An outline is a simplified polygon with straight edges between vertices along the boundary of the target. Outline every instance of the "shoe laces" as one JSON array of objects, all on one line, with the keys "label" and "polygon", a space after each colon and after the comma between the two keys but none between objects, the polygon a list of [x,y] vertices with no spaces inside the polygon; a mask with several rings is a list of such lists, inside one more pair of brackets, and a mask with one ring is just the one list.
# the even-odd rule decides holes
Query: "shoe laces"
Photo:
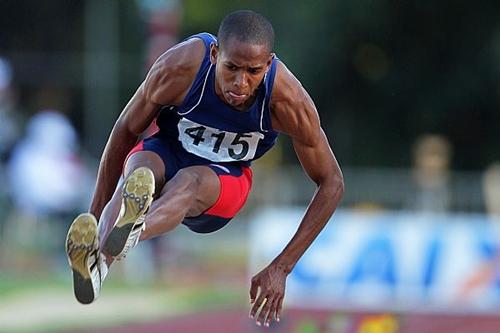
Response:
[{"label": "shoe laces", "polygon": [[124,259],[127,255],[129,250],[133,248],[139,243],[140,237],[140,236],[145,229],[146,226],[144,222],[145,218],[145,215],[141,215],[138,219],[133,229],[130,233],[123,250],[122,251],[116,258],[116,260],[120,260]]}]

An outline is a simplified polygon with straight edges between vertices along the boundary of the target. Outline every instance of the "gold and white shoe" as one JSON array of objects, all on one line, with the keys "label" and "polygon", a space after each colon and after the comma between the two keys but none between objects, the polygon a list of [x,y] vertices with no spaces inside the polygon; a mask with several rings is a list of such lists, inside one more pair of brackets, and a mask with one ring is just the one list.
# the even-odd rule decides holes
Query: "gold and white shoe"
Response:
[{"label": "gold and white shoe", "polygon": [[102,283],[108,272],[108,268],[103,254],[99,252],[99,239],[96,218],[91,214],[85,213],[78,216],[73,222],[69,229],[66,240],[66,251],[70,267],[72,267],[74,292],[76,299],[83,304],[91,304],[98,296],[101,289]]},{"label": "gold and white shoe", "polygon": [[153,173],[148,167],[140,167],[132,172],[125,181],[122,192],[122,200],[120,213],[113,228],[104,244],[103,252],[114,257],[118,260],[123,259],[127,254],[129,250],[138,244],[140,235],[145,228],[144,217],[152,202],[155,189],[155,182]]}]

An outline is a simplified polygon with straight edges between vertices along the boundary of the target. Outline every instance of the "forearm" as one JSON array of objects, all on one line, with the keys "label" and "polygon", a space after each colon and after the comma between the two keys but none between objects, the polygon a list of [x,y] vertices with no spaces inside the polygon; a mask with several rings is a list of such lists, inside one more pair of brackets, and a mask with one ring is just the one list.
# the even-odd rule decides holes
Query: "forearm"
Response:
[{"label": "forearm", "polygon": [[275,259],[273,263],[277,264],[289,273],[293,268],[301,257],[320,233],[333,214],[339,203],[343,194],[343,180],[339,178],[329,184],[324,184],[319,186],[296,232],[290,241],[281,253]]},{"label": "forearm", "polygon": [[110,201],[120,177],[123,169],[123,164],[127,155],[133,147],[136,142],[138,137],[124,128],[117,123],[114,127],[105,148],[101,159],[94,193],[89,211],[99,220],[101,214],[106,204]]}]

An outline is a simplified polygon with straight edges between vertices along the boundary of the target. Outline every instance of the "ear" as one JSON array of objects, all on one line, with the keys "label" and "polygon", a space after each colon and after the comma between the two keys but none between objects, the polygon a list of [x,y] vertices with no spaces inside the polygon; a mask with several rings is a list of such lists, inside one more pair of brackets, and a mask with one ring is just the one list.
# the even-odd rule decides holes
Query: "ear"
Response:
[{"label": "ear", "polygon": [[272,63],[272,62],[276,55],[274,54],[276,53],[271,53],[266,63],[267,68],[266,71],[266,73],[269,69]]},{"label": "ear", "polygon": [[216,63],[219,50],[219,48],[217,44],[216,43],[212,43],[210,47],[210,61],[214,66]]}]

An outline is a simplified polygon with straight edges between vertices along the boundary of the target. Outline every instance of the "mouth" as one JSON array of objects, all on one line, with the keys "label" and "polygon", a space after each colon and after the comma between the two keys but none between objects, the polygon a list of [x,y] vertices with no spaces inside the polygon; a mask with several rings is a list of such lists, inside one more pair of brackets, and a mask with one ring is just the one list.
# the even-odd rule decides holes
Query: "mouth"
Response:
[{"label": "mouth", "polygon": [[245,101],[248,97],[248,95],[246,94],[240,94],[235,92],[229,91],[227,91],[227,95],[229,96],[231,101],[235,103],[233,104],[239,104]]}]

